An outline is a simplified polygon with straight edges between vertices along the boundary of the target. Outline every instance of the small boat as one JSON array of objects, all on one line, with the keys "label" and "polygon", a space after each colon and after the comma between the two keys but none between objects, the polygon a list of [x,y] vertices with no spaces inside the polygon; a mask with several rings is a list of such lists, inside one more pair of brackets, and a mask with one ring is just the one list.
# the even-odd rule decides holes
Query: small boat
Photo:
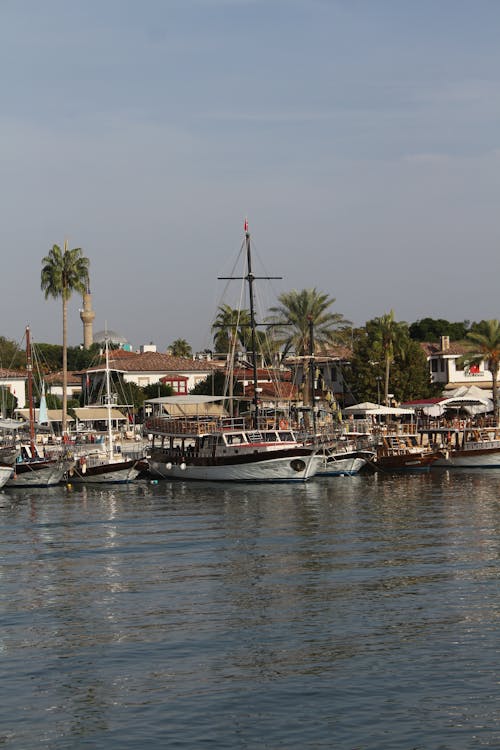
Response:
[{"label": "small boat", "polygon": [[106,400],[108,433],[107,438],[107,444],[102,450],[94,449],[77,457],[72,467],[70,467],[66,475],[66,479],[69,483],[82,484],[100,484],[107,483],[111,484],[131,482],[137,478],[141,470],[136,458],[127,458],[123,455],[114,451],[114,447],[112,431],[110,375],[109,356],[109,343],[106,337],[105,346]]},{"label": "small boat", "polygon": [[433,465],[437,468],[460,469],[475,469],[500,468],[500,428],[493,428],[464,427],[462,428],[443,428],[426,431],[429,442],[440,447],[440,455]]},{"label": "small boat", "polygon": [[11,477],[13,472],[13,467],[8,464],[0,464],[0,488],[4,486]]},{"label": "small boat", "polygon": [[359,473],[364,467],[373,462],[376,454],[375,451],[364,449],[358,449],[355,442],[351,441],[339,441],[333,444],[318,450],[318,454],[321,458],[320,465],[316,475],[321,476],[340,476],[355,475]]},{"label": "small boat", "polygon": [[73,464],[73,460],[63,455],[49,455],[41,452],[36,445],[35,434],[35,417],[33,397],[33,373],[31,349],[30,329],[28,325],[26,329],[26,350],[27,372],[29,416],[29,441],[22,445],[11,470],[11,474],[4,486],[20,488],[47,487],[59,484],[68,468]]},{"label": "small boat", "polygon": [[59,484],[68,470],[74,463],[73,459],[67,458],[61,455],[52,457],[40,454],[35,445],[22,445],[21,450],[11,470],[11,476],[4,486],[19,488],[47,487]]},{"label": "small boat", "polygon": [[441,457],[441,453],[437,450],[422,446],[419,442],[417,435],[406,435],[383,436],[381,442],[377,447],[373,464],[377,470],[391,472],[403,472],[428,471],[435,462]]}]

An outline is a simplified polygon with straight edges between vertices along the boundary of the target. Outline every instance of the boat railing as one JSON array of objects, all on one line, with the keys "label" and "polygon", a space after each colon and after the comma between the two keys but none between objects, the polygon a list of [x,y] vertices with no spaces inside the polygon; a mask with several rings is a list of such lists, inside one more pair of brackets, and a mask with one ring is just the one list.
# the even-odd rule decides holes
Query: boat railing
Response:
[{"label": "boat railing", "polygon": [[174,418],[166,416],[167,417],[155,417],[148,420],[145,424],[145,429],[147,433],[156,434],[183,435],[204,434],[216,432],[220,431],[221,427],[220,420],[194,417],[192,418]]}]

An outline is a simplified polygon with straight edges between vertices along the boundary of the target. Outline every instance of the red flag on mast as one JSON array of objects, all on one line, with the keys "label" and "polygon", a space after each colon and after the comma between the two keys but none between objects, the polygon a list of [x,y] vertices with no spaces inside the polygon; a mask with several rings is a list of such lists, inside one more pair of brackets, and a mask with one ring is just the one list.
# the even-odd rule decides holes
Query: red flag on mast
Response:
[{"label": "red flag on mast", "polygon": [[244,231],[247,232],[248,232],[248,221],[249,220],[245,219],[244,226]]}]

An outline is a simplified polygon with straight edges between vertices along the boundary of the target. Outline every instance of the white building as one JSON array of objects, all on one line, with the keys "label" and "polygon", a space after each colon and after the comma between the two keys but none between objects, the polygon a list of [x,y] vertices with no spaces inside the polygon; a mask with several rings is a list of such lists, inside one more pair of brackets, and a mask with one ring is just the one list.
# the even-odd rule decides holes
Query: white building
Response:
[{"label": "white building", "polygon": [[0,368],[0,387],[5,389],[13,395],[17,400],[17,408],[24,408],[26,405],[26,372],[11,370]]},{"label": "white building", "polygon": [[[203,362],[189,358],[176,357],[166,354],[155,352],[136,353],[119,351],[113,351],[109,353],[109,369],[122,375],[124,383],[133,383],[142,388],[155,384],[161,381],[172,386],[174,393],[187,394],[200,382],[204,380],[216,369],[220,369],[212,362]],[[100,365],[90,368],[83,373],[89,380],[90,389],[96,381],[102,379],[104,370],[104,362]]]},{"label": "white building", "polygon": [[471,346],[460,342],[450,342],[449,336],[441,336],[439,343],[423,343],[422,347],[428,359],[431,382],[441,384],[444,390],[452,390],[462,386],[474,385],[483,389],[492,389],[492,379],[491,374],[485,366],[484,360],[477,365],[468,366],[464,364],[464,357],[471,354]]}]

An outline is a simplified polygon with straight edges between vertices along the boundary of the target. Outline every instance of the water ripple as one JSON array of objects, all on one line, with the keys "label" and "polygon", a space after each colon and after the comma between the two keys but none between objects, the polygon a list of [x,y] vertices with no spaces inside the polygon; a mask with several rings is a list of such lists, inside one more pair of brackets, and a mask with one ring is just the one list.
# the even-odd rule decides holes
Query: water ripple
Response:
[{"label": "water ripple", "polygon": [[431,474],[426,476],[327,478],[302,486],[251,487],[163,482],[123,488],[3,492],[0,504],[1,575],[2,593],[0,652],[8,689],[2,699],[0,747],[12,748],[46,747],[52,750],[151,748],[338,748],[342,750],[453,750],[500,747],[497,713],[500,602],[497,595],[500,545],[500,472]]}]

